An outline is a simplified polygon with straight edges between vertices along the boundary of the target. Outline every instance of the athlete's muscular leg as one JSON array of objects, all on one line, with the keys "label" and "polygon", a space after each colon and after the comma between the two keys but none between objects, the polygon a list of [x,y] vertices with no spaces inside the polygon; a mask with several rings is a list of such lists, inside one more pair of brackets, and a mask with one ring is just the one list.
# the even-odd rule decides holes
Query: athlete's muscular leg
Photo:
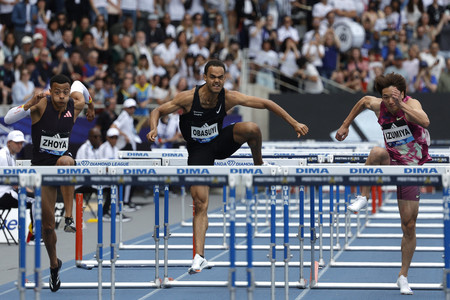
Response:
[{"label": "athlete's muscular leg", "polygon": [[58,265],[56,251],[56,245],[57,237],[55,231],[55,215],[54,215],[57,192],[55,187],[47,186],[42,186],[41,190],[42,198],[42,235],[47,251],[50,261],[50,267],[55,269]]},{"label": "athlete's muscular leg", "polygon": [[249,146],[251,150],[254,163],[254,165],[262,165],[263,161],[261,152],[262,142],[262,137],[260,129],[256,123],[250,122],[243,122],[235,124],[233,131],[233,137],[236,142],[242,144],[246,142]]},{"label": "athlete's muscular leg", "polygon": [[418,213],[419,205],[419,201],[410,201],[402,200],[398,199],[398,205],[401,219],[401,223],[403,234],[401,245],[402,258],[402,262],[401,269],[398,275],[408,276],[408,272],[410,265],[416,246],[416,222]]},{"label": "athlete's muscular leg", "polygon": [[[61,186],[61,191],[64,203],[65,209],[65,217],[72,217],[73,204],[74,194],[74,187],[75,186],[72,185],[68,186]],[[57,161],[56,165],[59,166],[74,166],[75,162],[73,158],[69,156],[61,156]]]},{"label": "athlete's muscular leg", "polygon": [[[388,153],[386,149],[381,147],[374,147],[370,152],[365,164],[366,165],[368,166],[373,165],[390,165],[390,158]],[[370,198],[370,186],[362,186],[361,189],[361,194],[364,196],[368,199]]]},{"label": "athlete's muscular leg", "polygon": [[208,219],[207,215],[209,200],[209,186],[191,186],[191,195],[193,199],[194,203],[195,213],[193,220],[193,227],[195,243],[196,254],[204,256],[205,237],[208,226]]}]

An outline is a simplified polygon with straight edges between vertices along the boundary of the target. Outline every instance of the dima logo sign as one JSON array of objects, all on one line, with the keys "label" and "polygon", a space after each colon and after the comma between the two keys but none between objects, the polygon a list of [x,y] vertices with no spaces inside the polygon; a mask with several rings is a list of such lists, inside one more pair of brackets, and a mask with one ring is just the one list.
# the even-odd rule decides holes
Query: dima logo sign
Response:
[{"label": "dima logo sign", "polygon": [[328,169],[324,168],[297,168],[296,171],[297,174],[329,174],[329,173]]},{"label": "dima logo sign", "polygon": [[127,175],[156,175],[156,171],[153,169],[124,169],[124,174]]},{"label": "dima logo sign", "polygon": [[350,173],[353,174],[383,174],[383,172],[381,168],[363,169],[354,168],[350,168]]},{"label": "dima logo sign", "polygon": [[183,157],[185,156],[181,153],[162,153],[162,157]]},{"label": "dima logo sign", "polygon": [[436,168],[405,168],[404,173],[409,174],[438,174],[438,172]]},{"label": "dima logo sign", "polygon": [[34,169],[4,169],[3,172],[4,175],[12,175],[25,174],[30,173],[28,174],[35,173],[36,173],[36,170]]},{"label": "dima logo sign", "polygon": [[210,174],[208,169],[183,169],[179,168],[181,169],[177,169],[177,174],[182,174],[193,175],[191,174],[197,175],[206,174]]},{"label": "dima logo sign", "polygon": [[128,152],[126,156],[129,157],[148,157],[149,155],[148,153],[134,152]]},{"label": "dima logo sign", "polygon": [[83,169],[59,169],[57,170],[57,174],[66,174],[70,175],[77,174],[91,174],[89,170],[90,169],[85,168]]},{"label": "dima logo sign", "polygon": [[253,169],[247,168],[249,169],[243,168],[232,168],[234,169],[230,169],[230,173],[235,174],[263,174],[262,170],[260,169]]}]

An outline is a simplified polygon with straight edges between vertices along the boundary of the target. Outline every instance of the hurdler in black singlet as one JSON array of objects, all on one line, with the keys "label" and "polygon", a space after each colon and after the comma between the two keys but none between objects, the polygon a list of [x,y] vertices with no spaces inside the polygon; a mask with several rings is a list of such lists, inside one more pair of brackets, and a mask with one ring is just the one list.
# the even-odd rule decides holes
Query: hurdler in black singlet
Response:
[{"label": "hurdler in black singlet", "polygon": [[181,133],[188,144],[206,143],[210,142],[220,134],[223,124],[223,120],[226,115],[225,104],[225,91],[223,88],[219,93],[216,107],[209,109],[203,108],[200,103],[199,92],[198,94],[199,88],[203,86],[197,86],[195,90],[192,106],[190,112],[187,113],[180,116],[180,122],[179,122]]},{"label": "hurdler in black singlet", "polygon": [[189,154],[188,161],[188,165],[214,165],[214,159],[224,159],[233,154],[237,150],[242,145],[234,141],[233,133],[234,123],[222,129],[224,119],[226,115],[225,102],[225,90],[223,89],[219,92],[217,104],[214,108],[208,109],[201,107],[199,95],[198,91],[201,86],[197,86],[195,91],[191,110],[187,113],[180,116],[180,129],[184,138],[187,142],[187,149]]},{"label": "hurdler in black singlet", "polygon": [[31,161],[32,165],[55,165],[57,160],[64,155],[70,155],[68,152],[70,134],[74,124],[74,102],[72,98],[69,98],[66,111],[65,111],[59,116],[59,112],[55,110],[52,104],[51,97],[47,95],[47,106],[44,113],[39,121],[32,126],[33,157]]}]

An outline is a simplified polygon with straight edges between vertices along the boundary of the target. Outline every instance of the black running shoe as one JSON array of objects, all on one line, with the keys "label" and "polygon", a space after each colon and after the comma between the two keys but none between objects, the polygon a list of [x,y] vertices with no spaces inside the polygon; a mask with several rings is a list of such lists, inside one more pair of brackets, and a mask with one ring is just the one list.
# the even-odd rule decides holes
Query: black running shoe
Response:
[{"label": "black running shoe", "polygon": [[67,232],[75,233],[76,231],[76,229],[74,221],[72,217],[65,217],[65,222],[64,231]]},{"label": "black running shoe", "polygon": [[59,272],[61,268],[62,264],[62,262],[59,258],[58,261],[58,267],[54,269],[50,268],[50,272],[49,285],[51,291],[54,292],[58,291],[60,287],[61,283],[59,277]]}]

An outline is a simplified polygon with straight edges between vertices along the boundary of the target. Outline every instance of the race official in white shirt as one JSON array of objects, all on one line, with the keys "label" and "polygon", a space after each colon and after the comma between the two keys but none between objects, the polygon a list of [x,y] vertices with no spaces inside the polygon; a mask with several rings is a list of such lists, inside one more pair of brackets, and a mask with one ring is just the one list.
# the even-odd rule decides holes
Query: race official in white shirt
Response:
[{"label": "race official in white shirt", "polygon": [[[0,167],[4,167],[7,166],[12,167],[16,166],[16,161],[15,156],[22,150],[25,140],[24,135],[21,131],[17,130],[13,130],[8,134],[7,139],[7,143],[4,147],[0,149]],[[18,208],[18,187],[9,185],[0,185],[0,207],[5,208]],[[30,216],[33,223],[33,209],[34,199],[32,196],[32,190],[27,188],[27,208],[31,208],[30,212]]]}]

